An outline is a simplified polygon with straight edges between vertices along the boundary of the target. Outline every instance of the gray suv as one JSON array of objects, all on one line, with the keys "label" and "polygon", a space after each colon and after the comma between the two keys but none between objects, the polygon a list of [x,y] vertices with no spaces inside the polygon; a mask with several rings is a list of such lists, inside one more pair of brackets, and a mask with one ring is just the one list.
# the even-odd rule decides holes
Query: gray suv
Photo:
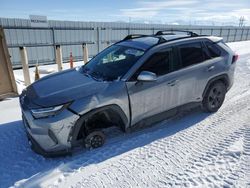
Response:
[{"label": "gray suv", "polygon": [[88,148],[96,148],[103,145],[105,137],[104,133],[107,128],[115,126],[126,132],[138,126],[142,127],[165,119],[185,105],[190,104],[200,104],[206,112],[215,112],[220,108],[227,92],[233,84],[235,66],[238,56],[223,42],[222,38],[211,36],[202,36],[190,31],[160,31],[153,35],[131,35],[105,49],[94,57],[84,66],[64,71],[47,76],[37,81],[24,90],[20,96],[20,103],[22,111],[24,125],[33,150],[45,156],[51,156],[69,153],[77,146],[84,146]]}]

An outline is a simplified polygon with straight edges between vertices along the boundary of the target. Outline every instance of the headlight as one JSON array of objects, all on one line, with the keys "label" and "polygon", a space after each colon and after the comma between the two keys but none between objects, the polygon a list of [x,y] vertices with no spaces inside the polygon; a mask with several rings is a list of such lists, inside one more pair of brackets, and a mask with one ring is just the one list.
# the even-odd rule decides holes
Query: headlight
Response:
[{"label": "headlight", "polygon": [[33,109],[31,110],[32,114],[35,118],[44,118],[49,116],[53,116],[57,114],[63,110],[63,109],[69,105],[70,104],[66,104],[58,106],[43,108],[37,109]]}]

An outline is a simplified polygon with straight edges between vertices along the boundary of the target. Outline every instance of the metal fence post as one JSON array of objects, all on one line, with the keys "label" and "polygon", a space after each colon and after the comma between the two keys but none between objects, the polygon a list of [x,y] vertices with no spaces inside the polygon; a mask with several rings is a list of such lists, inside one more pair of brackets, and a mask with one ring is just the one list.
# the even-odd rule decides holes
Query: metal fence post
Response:
[{"label": "metal fence post", "polygon": [[88,50],[87,45],[85,42],[82,46],[83,52],[83,59],[85,65],[88,61]]},{"label": "metal fence post", "polygon": [[225,42],[229,42],[230,32],[230,27],[228,30],[227,41]]},{"label": "metal fence post", "polygon": [[127,30],[128,30],[128,35],[132,34],[131,33],[131,30],[129,26]]},{"label": "metal fence post", "polygon": [[243,27],[242,30],[240,41],[242,41],[244,29]]},{"label": "metal fence post", "polygon": [[51,29],[52,33],[52,38],[53,46],[54,58],[55,62],[56,60],[56,52],[57,54],[56,50],[55,37],[55,35],[54,28]]},{"label": "metal fence post", "polygon": [[99,27],[95,28],[97,29],[97,48],[99,54],[100,51],[100,28]]},{"label": "metal fence post", "polygon": [[220,38],[222,35],[222,28],[220,28]]},{"label": "metal fence post", "polygon": [[234,42],[236,41],[237,31],[237,29],[235,29]]},{"label": "metal fence post", "polygon": [[21,60],[23,71],[25,85],[27,86],[31,84],[29,71],[28,60],[26,47],[19,47],[20,54]]},{"label": "metal fence post", "polygon": [[248,36],[250,28],[249,30],[248,28],[246,36],[246,40],[248,40]]}]

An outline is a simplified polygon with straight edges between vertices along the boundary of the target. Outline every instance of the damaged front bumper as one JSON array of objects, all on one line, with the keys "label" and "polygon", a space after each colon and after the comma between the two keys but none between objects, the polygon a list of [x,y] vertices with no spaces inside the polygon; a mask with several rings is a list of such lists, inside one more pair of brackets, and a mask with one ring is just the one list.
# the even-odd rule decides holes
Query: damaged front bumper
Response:
[{"label": "damaged front bumper", "polygon": [[31,144],[31,148],[37,153],[42,155],[46,157],[50,157],[64,155],[71,153],[72,147],[70,134],[73,127],[79,116],[65,109],[57,115],[50,117],[38,119],[34,118],[29,110],[22,107],[22,114],[23,122],[27,135],[28,139]]},{"label": "damaged front bumper", "polygon": [[67,154],[71,154],[72,153],[68,150],[67,149],[58,151],[49,151],[49,152],[43,149],[37,142],[29,133],[30,132],[25,132],[27,133],[27,137],[29,142],[31,146],[31,149],[38,154],[39,154],[45,157],[55,157],[67,155]]}]

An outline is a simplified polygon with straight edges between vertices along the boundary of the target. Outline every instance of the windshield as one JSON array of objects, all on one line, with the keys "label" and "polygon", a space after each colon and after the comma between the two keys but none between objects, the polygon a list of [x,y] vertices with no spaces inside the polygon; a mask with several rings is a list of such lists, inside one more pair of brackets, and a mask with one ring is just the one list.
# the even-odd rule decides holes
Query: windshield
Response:
[{"label": "windshield", "polygon": [[101,80],[110,81],[117,80],[127,73],[127,72],[134,64],[144,53],[144,51],[137,49],[129,47],[116,45],[112,45],[112,46],[104,50],[96,56],[93,58],[85,65],[80,69],[82,73],[90,76],[97,80]]}]

